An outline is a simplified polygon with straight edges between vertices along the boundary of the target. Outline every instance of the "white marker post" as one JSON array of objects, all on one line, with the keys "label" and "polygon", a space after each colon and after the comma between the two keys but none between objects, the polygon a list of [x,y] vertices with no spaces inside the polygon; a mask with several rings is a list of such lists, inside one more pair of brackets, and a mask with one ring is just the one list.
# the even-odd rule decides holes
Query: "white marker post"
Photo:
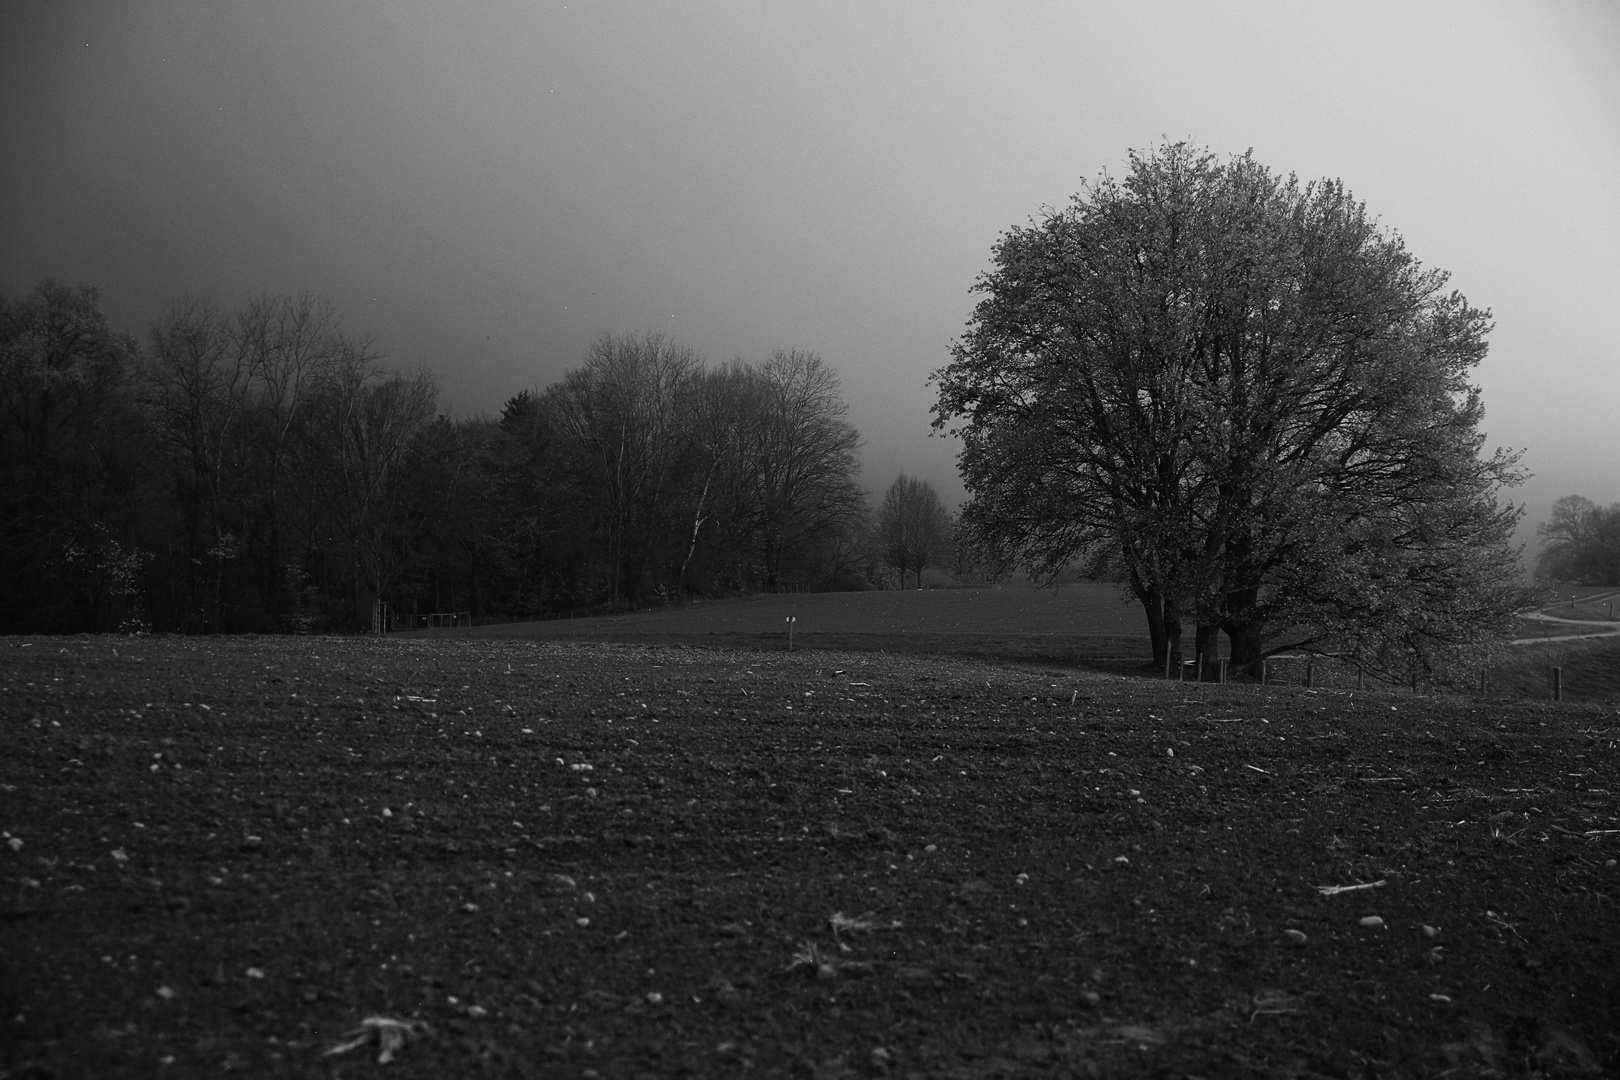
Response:
[{"label": "white marker post", "polygon": [[789,651],[793,651],[793,637],[794,625],[796,622],[796,616],[789,615],[785,618],[788,628],[788,647]]}]

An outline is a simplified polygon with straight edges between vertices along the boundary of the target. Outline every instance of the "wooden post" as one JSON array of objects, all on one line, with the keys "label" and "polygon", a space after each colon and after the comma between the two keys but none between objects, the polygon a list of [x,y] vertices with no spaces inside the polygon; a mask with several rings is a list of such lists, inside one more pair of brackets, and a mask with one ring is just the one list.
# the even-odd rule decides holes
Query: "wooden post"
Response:
[{"label": "wooden post", "polygon": [[785,618],[788,628],[788,650],[793,651],[793,637],[794,625],[796,622],[796,616],[790,615]]},{"label": "wooden post", "polygon": [[1553,696],[1555,701],[1561,701],[1561,667],[1555,666],[1553,669]]},{"label": "wooden post", "polygon": [[1268,684],[1267,679],[1267,666],[1268,662],[1266,658],[1262,658],[1261,662],[1260,677],[1260,685],[1265,686]]},{"label": "wooden post", "polygon": [[1488,695],[1488,669],[1482,666],[1480,674],[1480,696],[1483,698]]},{"label": "wooden post", "polygon": [[1357,690],[1360,691],[1364,689],[1364,669],[1359,663],[1358,665]]},{"label": "wooden post", "polygon": [[1166,653],[1165,676],[1167,681],[1170,677],[1170,673],[1172,662],[1171,650],[1167,647]]},{"label": "wooden post", "polygon": [[1308,659],[1307,663],[1305,684],[1307,688],[1314,688],[1314,661]]},{"label": "wooden post", "polygon": [[1228,658],[1221,658],[1218,660],[1219,668],[1219,673],[1218,680],[1221,685],[1227,683]]},{"label": "wooden post", "polygon": [[1195,682],[1202,683],[1202,653],[1195,653]]}]

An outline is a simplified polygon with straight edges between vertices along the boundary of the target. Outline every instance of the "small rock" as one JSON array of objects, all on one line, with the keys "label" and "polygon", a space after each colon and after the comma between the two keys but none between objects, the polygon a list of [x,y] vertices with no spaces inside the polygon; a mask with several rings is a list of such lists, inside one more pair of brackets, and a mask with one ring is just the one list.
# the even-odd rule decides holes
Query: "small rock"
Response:
[{"label": "small rock", "polygon": [[1101,1001],[1100,994],[1093,990],[1083,990],[1078,996],[1078,1001],[1081,1006],[1091,1010],[1099,1009]]},{"label": "small rock", "polygon": [[1384,921],[1381,917],[1374,915],[1370,915],[1360,919],[1360,925],[1369,928],[1384,926]]},{"label": "small rock", "polygon": [[1295,945],[1304,945],[1308,939],[1305,933],[1296,929],[1288,929],[1283,932],[1288,940]]},{"label": "small rock", "polygon": [[1429,924],[1420,924],[1420,929],[1425,936],[1432,939],[1436,937],[1439,933],[1439,929]]}]

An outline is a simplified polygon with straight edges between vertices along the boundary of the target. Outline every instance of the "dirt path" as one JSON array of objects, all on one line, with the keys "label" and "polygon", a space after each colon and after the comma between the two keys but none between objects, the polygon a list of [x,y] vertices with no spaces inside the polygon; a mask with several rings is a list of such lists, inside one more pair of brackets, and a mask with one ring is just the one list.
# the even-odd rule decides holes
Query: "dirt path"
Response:
[{"label": "dirt path", "polygon": [[[1513,639],[1507,643],[1513,645],[1529,645],[1613,637],[1620,636],[1620,625],[1610,629],[1550,636]],[[1523,618],[1536,621],[1569,626],[1591,626],[1595,624],[1589,619],[1571,619],[1548,614],[1543,611],[1521,613]],[[1588,599],[1592,602],[1602,602],[1612,596],[1620,596],[1620,590],[1613,594],[1604,594]]]}]

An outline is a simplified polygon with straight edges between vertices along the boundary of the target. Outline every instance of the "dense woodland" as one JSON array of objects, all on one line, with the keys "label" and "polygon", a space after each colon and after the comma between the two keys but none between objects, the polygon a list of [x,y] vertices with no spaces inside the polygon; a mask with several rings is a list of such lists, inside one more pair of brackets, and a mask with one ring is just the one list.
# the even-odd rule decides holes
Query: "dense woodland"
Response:
[{"label": "dense woodland", "polygon": [[[141,629],[222,632],[365,628],[379,598],[395,612],[467,611],[480,618],[526,618],[737,592],[871,587],[891,580],[857,476],[859,435],[849,423],[836,374],[815,355],[783,349],[758,362],[710,366],[666,337],[602,338],[562,381],[510,397],[498,416],[452,420],[440,414],[431,371],[389,372],[368,341],[347,334],[332,304],[311,296],[257,298],[228,313],[201,299],[175,302],[141,340],[108,327],[93,288],[46,281],[21,300],[0,300],[0,552],[7,589],[0,596],[0,632]],[[943,513],[930,488],[928,550],[907,549],[905,570],[951,562],[936,533]]]}]

